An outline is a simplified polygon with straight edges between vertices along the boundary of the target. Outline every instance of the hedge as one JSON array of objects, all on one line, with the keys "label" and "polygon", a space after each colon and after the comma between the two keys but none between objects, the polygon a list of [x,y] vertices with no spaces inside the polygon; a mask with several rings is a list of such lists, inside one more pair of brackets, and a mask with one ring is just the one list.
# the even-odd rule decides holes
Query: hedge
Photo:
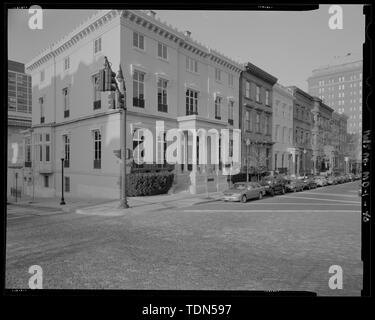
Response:
[{"label": "hedge", "polygon": [[167,193],[171,187],[173,182],[174,177],[174,173],[163,171],[165,172],[141,173],[132,173],[127,175],[127,196],[145,196],[161,194]]}]

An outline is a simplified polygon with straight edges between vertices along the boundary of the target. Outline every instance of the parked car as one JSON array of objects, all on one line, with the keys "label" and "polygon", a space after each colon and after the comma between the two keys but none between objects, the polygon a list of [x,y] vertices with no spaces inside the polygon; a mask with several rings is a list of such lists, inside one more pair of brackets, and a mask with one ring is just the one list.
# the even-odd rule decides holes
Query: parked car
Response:
[{"label": "parked car", "polygon": [[281,194],[285,194],[286,190],[285,186],[286,184],[286,180],[281,177],[277,177],[270,176],[263,178],[260,182],[261,185],[265,187],[266,193],[272,196],[273,196],[278,193]]},{"label": "parked car", "polygon": [[315,181],[314,177],[307,177],[309,178],[305,178],[304,181],[305,185],[305,189],[310,189],[308,190],[312,189],[317,188],[317,183]]},{"label": "parked car", "polygon": [[239,182],[234,184],[233,185],[233,186],[227,190],[223,192],[223,200],[226,201],[240,201],[245,203],[248,199],[252,199],[256,198],[261,199],[265,193],[265,188],[258,183],[256,182]]},{"label": "parked car", "polygon": [[326,186],[328,185],[327,178],[324,176],[317,176],[314,178],[316,185],[317,183],[317,187],[321,187]]},{"label": "parked car", "polygon": [[336,179],[336,183],[339,184],[344,182],[344,180],[342,176],[335,176],[334,179]]},{"label": "parked car", "polygon": [[328,185],[332,185],[337,184],[337,179],[333,176],[329,176],[328,175],[327,180]]},{"label": "parked car", "polygon": [[303,180],[294,178],[289,178],[285,186],[286,187],[286,191],[293,192],[299,191],[303,191],[304,187],[305,184],[304,184]]}]

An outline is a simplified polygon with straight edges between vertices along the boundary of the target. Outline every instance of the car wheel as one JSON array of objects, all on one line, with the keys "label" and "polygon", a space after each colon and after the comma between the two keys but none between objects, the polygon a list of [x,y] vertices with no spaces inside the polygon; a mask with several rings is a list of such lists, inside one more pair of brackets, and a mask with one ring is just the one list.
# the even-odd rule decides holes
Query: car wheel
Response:
[{"label": "car wheel", "polygon": [[247,198],[246,195],[243,195],[241,199],[242,204],[243,203],[246,203],[247,202]]},{"label": "car wheel", "polygon": [[261,191],[259,194],[259,200],[261,200],[263,196]]}]

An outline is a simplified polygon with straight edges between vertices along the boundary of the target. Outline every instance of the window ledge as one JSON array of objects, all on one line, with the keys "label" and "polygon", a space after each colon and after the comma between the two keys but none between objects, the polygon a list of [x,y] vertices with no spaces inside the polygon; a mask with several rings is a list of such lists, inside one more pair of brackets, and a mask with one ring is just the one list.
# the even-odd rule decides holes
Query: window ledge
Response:
[{"label": "window ledge", "polygon": [[168,57],[167,59],[162,58],[164,57],[157,56],[157,59],[166,63],[169,63]]},{"label": "window ledge", "polygon": [[133,46],[133,49],[141,53],[144,53],[145,55],[146,51],[145,49],[141,49],[137,47]]}]

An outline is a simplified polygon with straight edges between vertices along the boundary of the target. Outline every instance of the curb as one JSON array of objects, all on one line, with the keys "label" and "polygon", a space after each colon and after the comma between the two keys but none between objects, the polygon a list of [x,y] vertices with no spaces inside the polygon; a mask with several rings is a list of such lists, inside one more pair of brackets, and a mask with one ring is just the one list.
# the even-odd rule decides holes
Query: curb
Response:
[{"label": "curb", "polygon": [[222,199],[206,199],[208,200],[204,200],[196,203],[193,205],[202,204],[216,202],[220,201]]}]

